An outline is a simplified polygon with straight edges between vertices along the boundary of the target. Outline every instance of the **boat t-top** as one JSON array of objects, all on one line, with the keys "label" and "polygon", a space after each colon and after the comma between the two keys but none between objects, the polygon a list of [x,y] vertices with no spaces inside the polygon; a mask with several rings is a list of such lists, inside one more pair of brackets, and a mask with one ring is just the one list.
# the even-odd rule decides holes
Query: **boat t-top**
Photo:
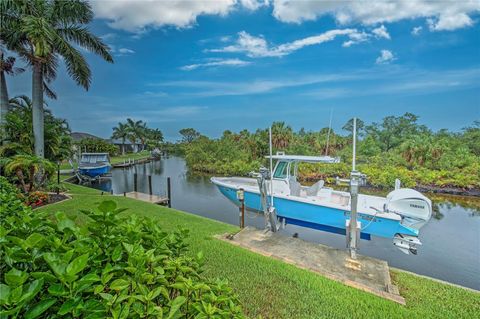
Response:
[{"label": "boat t-top", "polygon": [[[265,179],[266,189],[276,210],[276,215],[282,225],[291,224],[345,235],[351,212],[351,193],[337,190],[325,186],[323,179],[310,186],[301,185],[298,181],[298,168],[300,163],[322,163],[331,164],[340,162],[338,158],[327,156],[310,156],[288,155],[281,153],[271,156],[271,160],[276,161],[272,174]],[[429,199],[414,189],[402,188],[397,182],[396,189],[390,192],[386,197],[358,194],[357,207],[357,226],[360,233],[360,238],[369,240],[372,235],[392,239],[395,246],[405,253],[417,253],[416,245],[422,245],[418,238],[420,229],[428,222],[432,214],[432,205]],[[217,186],[221,193],[234,203],[240,205],[237,195],[237,190],[244,190],[244,204],[248,210],[260,212],[265,210],[258,178],[236,177],[212,177],[211,181]]]},{"label": "boat t-top", "polygon": [[92,178],[96,178],[103,175],[109,173],[111,166],[109,159],[109,153],[82,153],[79,163],[78,168],[80,174],[88,176]]}]

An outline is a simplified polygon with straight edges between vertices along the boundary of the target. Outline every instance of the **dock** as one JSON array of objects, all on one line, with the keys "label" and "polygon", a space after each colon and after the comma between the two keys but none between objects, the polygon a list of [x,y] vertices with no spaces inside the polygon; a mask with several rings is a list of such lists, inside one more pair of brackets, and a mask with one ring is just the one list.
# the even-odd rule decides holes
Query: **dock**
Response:
[{"label": "dock", "polygon": [[123,162],[117,163],[112,164],[112,167],[115,168],[127,168],[133,166],[137,164],[147,163],[153,160],[156,158],[150,157],[146,158],[138,159],[137,160],[133,159],[124,160]]},{"label": "dock", "polygon": [[134,199],[154,204],[163,205],[168,205],[169,200],[168,197],[165,197],[157,195],[152,195],[144,193],[134,191],[132,192],[127,192],[123,194],[123,196]]},{"label": "dock", "polygon": [[392,284],[388,265],[386,261],[360,255],[354,260],[350,258],[348,251],[334,248],[271,232],[250,227],[246,227],[235,235],[224,234],[216,237],[221,240],[244,248],[259,254],[279,260],[320,274],[330,279],[392,301],[405,305],[405,299],[401,296],[397,287]]}]

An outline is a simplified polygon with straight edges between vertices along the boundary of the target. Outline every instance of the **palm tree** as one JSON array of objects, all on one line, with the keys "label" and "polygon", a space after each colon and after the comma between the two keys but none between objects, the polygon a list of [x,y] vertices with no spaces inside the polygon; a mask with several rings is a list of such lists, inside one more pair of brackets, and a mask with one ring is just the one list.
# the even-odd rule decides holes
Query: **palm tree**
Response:
[{"label": "palm tree", "polygon": [[129,137],[128,138],[132,144],[133,148],[134,148],[134,152],[138,151],[137,146],[137,140],[142,136],[143,132],[143,127],[144,127],[141,120],[135,121],[129,118],[127,120],[127,124],[129,133]]},{"label": "palm tree", "polygon": [[[55,170],[55,166],[52,162],[36,156],[28,155],[16,155],[6,163],[5,170],[7,174],[15,174],[20,183],[24,192],[30,192],[38,187],[43,185],[53,173]],[[36,175],[42,171],[42,175],[39,180],[39,183],[36,183]]]},{"label": "palm tree", "polygon": [[127,124],[121,123],[119,122],[117,127],[114,127],[113,130],[112,138],[117,139],[121,139],[122,141],[122,155],[125,155],[125,142],[126,140],[129,136],[129,128]]},{"label": "palm tree", "polygon": [[[32,119],[32,101],[28,96],[22,95],[9,100],[11,111],[7,114],[4,126],[4,131],[5,135],[1,137],[7,140],[10,143],[0,148],[0,154],[8,156],[12,156],[16,154],[34,154],[34,145]],[[45,139],[46,143],[45,156],[48,160],[56,161],[64,159],[70,155],[71,145],[70,129],[66,120],[54,117],[50,110],[46,109],[46,102],[43,109],[45,121]]]},{"label": "palm tree", "polygon": [[147,126],[148,125],[144,122],[142,122],[140,126],[140,133],[138,137],[140,139],[141,145],[141,150],[142,152],[145,148],[146,140],[148,139],[149,129]]},{"label": "palm tree", "polygon": [[93,20],[93,12],[90,5],[86,1],[80,0],[67,1],[53,0],[39,0],[35,1],[21,0],[2,0],[0,7],[0,18],[2,22],[2,28],[1,37],[8,49],[17,53],[32,69],[33,128],[35,144],[35,155],[44,157],[44,146],[43,101],[44,81],[50,82],[55,79],[59,58],[62,58],[65,63],[68,74],[81,86],[88,90],[91,80],[91,71],[85,59],[76,47],[81,47],[99,55],[108,62],[113,62],[108,46],[88,30],[85,26]]},{"label": "palm tree", "polygon": [[293,137],[293,132],[291,127],[285,124],[285,122],[274,122],[272,125],[272,143],[274,148],[279,149],[287,149]]},{"label": "palm tree", "polygon": [[162,131],[157,128],[155,129],[146,128],[146,135],[147,143],[152,149],[154,148],[158,148],[161,144],[163,141],[163,135]]}]

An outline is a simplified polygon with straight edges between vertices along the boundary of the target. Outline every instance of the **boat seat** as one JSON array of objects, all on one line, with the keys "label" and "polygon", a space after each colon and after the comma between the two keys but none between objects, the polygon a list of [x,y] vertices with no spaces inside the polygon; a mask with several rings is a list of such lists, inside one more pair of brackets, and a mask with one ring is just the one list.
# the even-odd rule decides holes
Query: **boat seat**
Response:
[{"label": "boat seat", "polygon": [[293,175],[289,179],[290,196],[301,196],[301,185],[296,179]]},{"label": "boat seat", "polygon": [[332,203],[343,206],[347,206],[349,204],[350,200],[350,196],[348,196],[334,192],[332,192],[331,201]]},{"label": "boat seat", "polygon": [[306,189],[306,195],[309,196],[318,196],[319,191],[323,188],[325,182],[323,181],[325,180],[319,180],[314,184]]}]

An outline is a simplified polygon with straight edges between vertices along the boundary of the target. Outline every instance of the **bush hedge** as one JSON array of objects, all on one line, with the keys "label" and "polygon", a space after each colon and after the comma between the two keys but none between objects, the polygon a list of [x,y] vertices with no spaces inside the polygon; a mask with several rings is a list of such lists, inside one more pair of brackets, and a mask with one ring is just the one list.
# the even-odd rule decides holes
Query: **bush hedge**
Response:
[{"label": "bush hedge", "polygon": [[120,210],[114,201],[102,201],[97,209],[83,212],[82,223],[76,223],[64,213],[60,212],[52,216],[33,211],[21,202],[16,189],[0,176],[0,274],[0,318],[110,318],[244,318],[238,301],[231,288],[223,281],[209,282],[202,277],[202,252],[191,258],[185,241],[188,231],[184,229],[169,233],[163,232],[157,224],[150,220],[131,215],[122,219]]}]

